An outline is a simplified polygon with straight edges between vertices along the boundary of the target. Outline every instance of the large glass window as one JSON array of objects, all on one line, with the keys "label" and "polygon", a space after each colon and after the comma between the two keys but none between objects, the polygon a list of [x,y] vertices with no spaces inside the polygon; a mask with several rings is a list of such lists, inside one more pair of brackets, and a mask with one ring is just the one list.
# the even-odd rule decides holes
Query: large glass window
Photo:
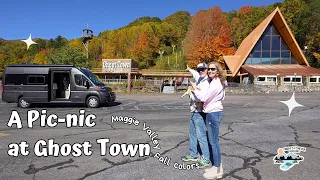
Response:
[{"label": "large glass window", "polygon": [[262,50],[270,50],[271,46],[271,41],[270,36],[266,36],[262,38]]},{"label": "large glass window", "polygon": [[281,51],[281,64],[289,64],[290,62],[290,51]]},{"label": "large glass window", "polygon": [[280,64],[280,59],[281,55],[280,57],[280,51],[272,51],[271,54],[271,64]]},{"label": "large glass window", "polygon": [[246,64],[297,64],[297,62],[295,58],[292,54],[290,50],[287,46],[283,39],[280,35],[275,26],[271,23],[270,23],[252,51],[250,55],[252,54],[252,58],[248,57],[245,63]]},{"label": "large glass window", "polygon": [[280,36],[272,36],[271,41],[272,39],[272,50],[280,50]]},{"label": "large glass window", "polygon": [[253,55],[252,60],[252,64],[261,64],[261,53],[259,52],[254,52]]},{"label": "large glass window", "polygon": [[252,62],[251,63],[252,58],[252,54],[250,54],[247,59],[245,63],[246,64],[251,64]]},{"label": "large glass window", "polygon": [[272,52],[268,51],[263,51],[262,54],[262,64],[270,64],[270,53]]}]

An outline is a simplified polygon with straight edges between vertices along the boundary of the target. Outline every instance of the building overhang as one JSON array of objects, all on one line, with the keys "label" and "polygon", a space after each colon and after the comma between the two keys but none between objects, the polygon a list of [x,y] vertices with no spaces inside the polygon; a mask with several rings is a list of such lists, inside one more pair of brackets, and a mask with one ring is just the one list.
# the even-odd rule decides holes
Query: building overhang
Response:
[{"label": "building overhang", "polygon": [[263,75],[266,76],[270,75],[271,76],[281,76],[279,77],[288,76],[307,76],[305,77],[312,76],[319,76],[320,74],[320,69],[318,69],[304,65],[290,64],[286,65],[283,64],[279,65],[245,65],[241,66],[241,71],[247,72],[252,75],[255,76]]}]

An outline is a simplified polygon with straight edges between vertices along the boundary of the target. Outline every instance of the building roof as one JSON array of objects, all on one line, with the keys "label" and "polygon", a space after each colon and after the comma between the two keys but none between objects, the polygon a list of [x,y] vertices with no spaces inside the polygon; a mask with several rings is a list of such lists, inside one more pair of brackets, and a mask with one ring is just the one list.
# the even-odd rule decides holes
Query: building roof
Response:
[{"label": "building roof", "polygon": [[133,61],[133,59],[118,59],[114,58],[116,59],[102,59],[102,61]]},{"label": "building roof", "polygon": [[319,76],[320,74],[320,69],[318,69],[304,65],[292,64],[285,65],[283,64],[276,64],[272,65],[243,65],[240,69],[251,74],[255,76],[258,75],[276,75],[278,74],[280,76],[294,76],[296,72],[296,75],[309,76]]},{"label": "building roof", "polygon": [[228,67],[232,73],[232,76],[235,76],[238,72],[241,66],[242,66],[252,50],[255,46],[264,32],[268,25],[272,22],[279,32],[281,36],[296,59],[298,64],[303,65],[310,67],[307,61],[299,46],[285,20],[278,7],[263,21],[244,39],[234,55],[232,56],[224,56],[225,61]]}]

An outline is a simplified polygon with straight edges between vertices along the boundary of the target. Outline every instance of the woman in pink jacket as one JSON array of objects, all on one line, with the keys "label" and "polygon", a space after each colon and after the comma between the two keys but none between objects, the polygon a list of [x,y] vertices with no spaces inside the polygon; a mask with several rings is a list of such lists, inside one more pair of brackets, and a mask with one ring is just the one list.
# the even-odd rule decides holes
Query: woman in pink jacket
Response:
[{"label": "woman in pink jacket", "polygon": [[219,131],[220,123],[224,115],[222,102],[225,96],[225,92],[224,90],[227,85],[226,81],[226,77],[225,73],[220,64],[215,62],[210,62],[208,70],[208,75],[211,81],[209,87],[205,89],[198,90],[193,82],[192,85],[195,90],[194,91],[195,96],[204,103],[203,106],[203,112],[207,114],[206,117],[206,123],[208,134],[209,142],[212,149],[212,153],[213,159],[212,168],[208,169],[204,174],[204,178],[210,179],[221,178],[223,174],[223,170],[221,164],[221,155],[219,141]]}]

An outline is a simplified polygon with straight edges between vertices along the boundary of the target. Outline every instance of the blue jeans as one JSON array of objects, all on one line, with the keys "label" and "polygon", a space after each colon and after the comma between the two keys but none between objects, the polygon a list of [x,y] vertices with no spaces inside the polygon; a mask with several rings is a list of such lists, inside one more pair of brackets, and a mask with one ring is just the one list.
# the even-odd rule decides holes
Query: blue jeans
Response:
[{"label": "blue jeans", "polygon": [[212,165],[216,167],[220,167],[221,159],[221,154],[219,142],[219,129],[221,120],[223,119],[224,113],[223,111],[219,111],[221,112],[216,112],[208,113],[206,116],[206,127],[207,125],[209,143],[212,149],[211,148],[212,152],[213,161]]},{"label": "blue jeans", "polygon": [[210,161],[210,154],[209,150],[207,137],[206,130],[205,119],[206,115],[204,113],[200,112],[193,112],[191,113],[190,124],[189,136],[190,140],[190,155],[193,157],[197,157],[198,155],[198,140],[202,154],[201,158],[205,163],[209,163]]}]

